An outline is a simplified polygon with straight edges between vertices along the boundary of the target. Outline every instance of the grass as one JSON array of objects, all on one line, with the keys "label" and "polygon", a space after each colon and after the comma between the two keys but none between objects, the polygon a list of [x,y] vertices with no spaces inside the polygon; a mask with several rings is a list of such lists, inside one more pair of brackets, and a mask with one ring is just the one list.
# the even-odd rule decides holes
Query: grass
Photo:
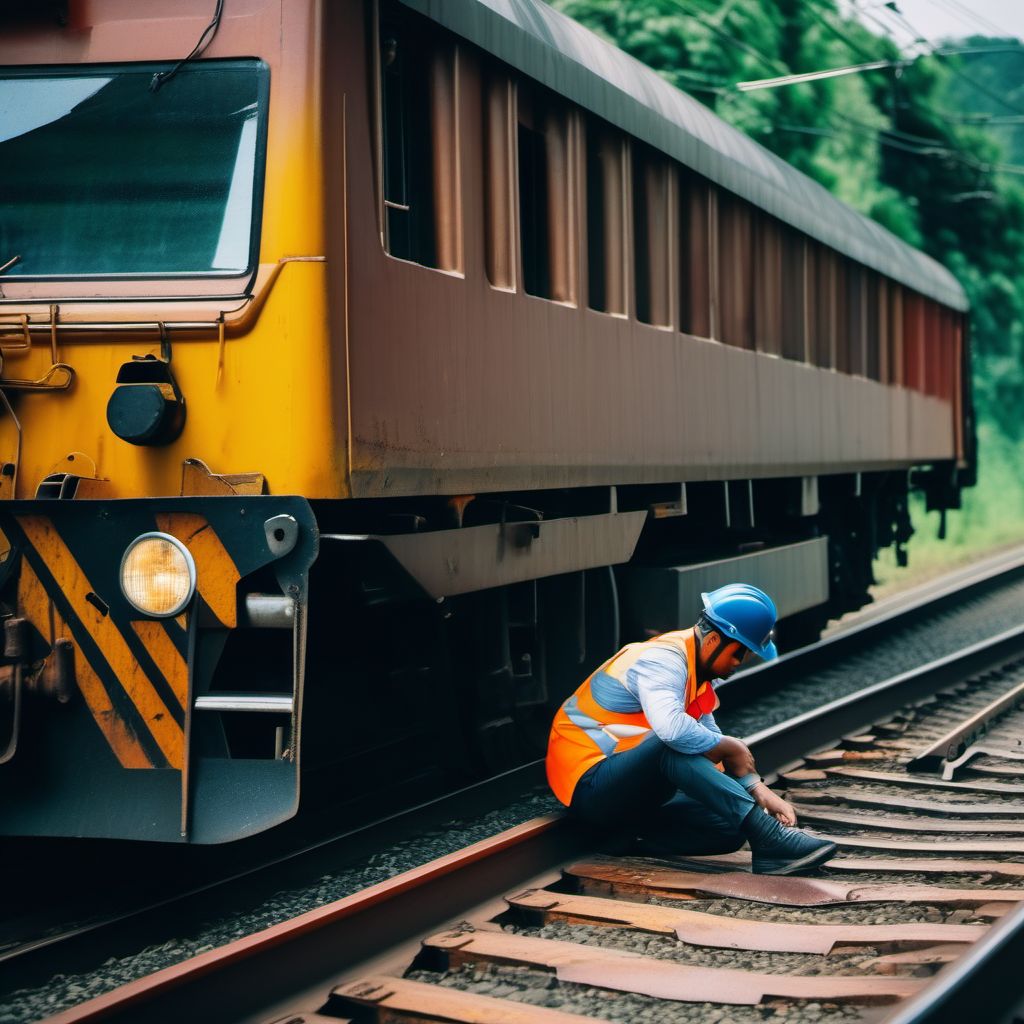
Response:
[{"label": "grass", "polygon": [[915,494],[911,500],[911,517],[916,532],[906,546],[910,564],[904,568],[897,567],[893,548],[885,549],[874,563],[876,585],[871,592],[876,599],[963,566],[1002,549],[1024,543],[1024,443],[1009,440],[983,422],[979,427],[979,470],[977,486],[963,491],[962,509],[947,511],[947,534],[945,540],[938,540],[939,512],[925,512],[923,496]]}]

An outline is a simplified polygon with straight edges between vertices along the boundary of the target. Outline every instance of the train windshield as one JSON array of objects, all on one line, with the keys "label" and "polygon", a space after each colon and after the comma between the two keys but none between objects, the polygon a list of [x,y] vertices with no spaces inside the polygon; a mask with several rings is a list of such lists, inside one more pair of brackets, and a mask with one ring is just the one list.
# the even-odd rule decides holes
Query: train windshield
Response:
[{"label": "train windshield", "polygon": [[[51,277],[241,275],[252,267],[256,249],[268,70],[257,60],[190,62],[171,75],[174,65],[91,65],[87,67],[7,69],[0,73],[0,264],[2,279]],[[156,89],[154,75],[165,75]]]}]

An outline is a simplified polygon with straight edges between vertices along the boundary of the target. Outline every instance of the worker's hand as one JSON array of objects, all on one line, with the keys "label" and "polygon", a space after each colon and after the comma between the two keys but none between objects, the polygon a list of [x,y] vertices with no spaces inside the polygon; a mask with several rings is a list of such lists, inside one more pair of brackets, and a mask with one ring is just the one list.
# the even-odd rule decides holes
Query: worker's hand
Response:
[{"label": "worker's hand", "polygon": [[756,774],[756,769],[753,755],[747,746],[740,740],[734,737],[724,736],[719,742],[703,755],[713,762],[721,762],[727,774],[735,778],[742,778],[747,775]]},{"label": "worker's hand", "polygon": [[751,795],[760,806],[785,826],[794,826],[798,818],[792,805],[785,800],[778,796],[762,783],[757,786],[751,791]]}]

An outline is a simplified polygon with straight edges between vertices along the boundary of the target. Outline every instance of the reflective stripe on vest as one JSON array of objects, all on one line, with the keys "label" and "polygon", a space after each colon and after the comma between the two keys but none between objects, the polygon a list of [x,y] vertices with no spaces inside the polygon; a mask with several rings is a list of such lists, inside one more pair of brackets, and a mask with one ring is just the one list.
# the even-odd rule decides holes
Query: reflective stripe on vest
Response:
[{"label": "reflective stripe on vest", "polygon": [[628,670],[653,647],[666,647],[684,655],[687,667],[684,696],[686,713],[696,719],[714,710],[717,700],[710,683],[698,684],[696,673],[696,647],[693,629],[665,633],[648,641],[627,645],[585,680],[573,695],[564,702],[555,717],[550,735],[546,763],[548,781],[557,798],[565,805],[569,804],[577,782],[588,769],[610,755],[635,747],[650,733],[651,727],[637,699],[625,686]]}]

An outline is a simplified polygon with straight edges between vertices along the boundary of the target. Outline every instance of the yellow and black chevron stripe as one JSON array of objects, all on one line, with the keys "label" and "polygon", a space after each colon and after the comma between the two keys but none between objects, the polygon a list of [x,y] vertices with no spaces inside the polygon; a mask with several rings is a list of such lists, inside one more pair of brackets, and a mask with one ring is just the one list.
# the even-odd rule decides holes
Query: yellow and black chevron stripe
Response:
[{"label": "yellow and black chevron stripe", "polygon": [[[50,517],[35,513],[15,514],[8,522],[12,543],[21,550],[22,560],[18,585],[18,609],[48,644],[68,636],[76,646],[75,671],[77,687],[115,757],[123,768],[168,768],[181,770],[185,761],[185,731],[189,696],[189,624],[184,614],[173,620],[142,618],[121,600],[112,600],[110,574],[100,584],[83,565],[97,560],[88,536],[72,529],[62,531]],[[205,518],[193,512],[174,512],[155,515],[155,527],[180,539],[191,551],[196,563],[200,596],[221,623],[230,628],[237,624],[235,593],[240,574],[230,554]],[[106,563],[119,563],[121,551],[104,552]]]}]

